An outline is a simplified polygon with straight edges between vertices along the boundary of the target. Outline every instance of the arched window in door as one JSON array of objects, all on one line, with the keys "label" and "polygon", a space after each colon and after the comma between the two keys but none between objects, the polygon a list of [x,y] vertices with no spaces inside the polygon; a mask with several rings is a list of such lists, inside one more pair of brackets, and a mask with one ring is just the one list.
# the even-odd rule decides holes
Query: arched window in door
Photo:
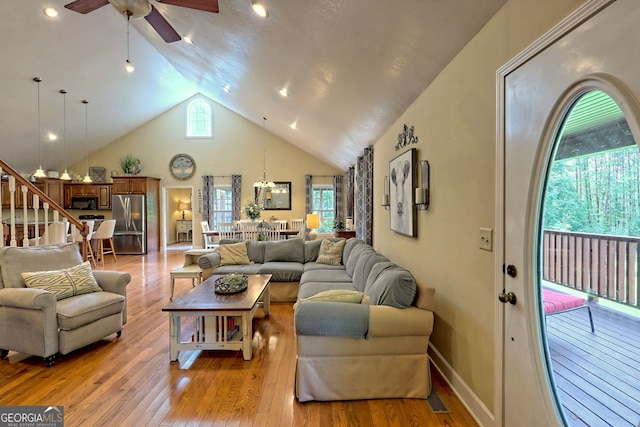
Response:
[{"label": "arched window in door", "polygon": [[[628,394],[628,375],[640,375],[640,370],[628,372],[620,366],[635,366],[632,355],[639,353],[638,339],[623,335],[625,328],[638,329],[640,325],[640,308],[640,154],[632,130],[637,128],[620,108],[623,103],[597,88],[583,88],[568,109],[555,140],[552,156],[546,172],[538,265],[540,269],[542,310],[546,326],[546,339],[550,369],[568,425],[605,425],[610,419],[613,425],[637,421],[632,413],[628,414],[618,408],[637,408],[640,403],[637,393]],[[613,405],[618,409],[606,413],[601,409]],[[593,333],[590,322],[591,314],[595,328]]]}]

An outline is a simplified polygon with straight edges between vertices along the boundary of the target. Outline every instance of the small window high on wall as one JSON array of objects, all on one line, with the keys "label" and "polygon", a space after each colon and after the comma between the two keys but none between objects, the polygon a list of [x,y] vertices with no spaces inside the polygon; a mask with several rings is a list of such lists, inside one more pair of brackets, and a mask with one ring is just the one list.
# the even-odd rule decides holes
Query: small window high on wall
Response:
[{"label": "small window high on wall", "polygon": [[213,138],[212,123],[212,109],[210,104],[204,100],[198,99],[190,103],[187,110],[186,138]]}]

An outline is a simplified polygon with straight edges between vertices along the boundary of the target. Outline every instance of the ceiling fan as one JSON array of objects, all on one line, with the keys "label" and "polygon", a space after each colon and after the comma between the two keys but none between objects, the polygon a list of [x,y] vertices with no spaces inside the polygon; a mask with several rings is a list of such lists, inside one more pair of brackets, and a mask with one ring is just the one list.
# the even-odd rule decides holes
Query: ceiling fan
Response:
[{"label": "ceiling fan", "polygon": [[[182,38],[169,23],[151,3],[149,0],[77,0],[65,5],[66,8],[79,13],[86,14],[106,5],[110,3],[115,8],[129,19],[131,18],[135,19],[144,17],[147,21],[167,43],[178,41]],[[218,0],[156,0],[159,2],[194,9],[218,13]]]}]

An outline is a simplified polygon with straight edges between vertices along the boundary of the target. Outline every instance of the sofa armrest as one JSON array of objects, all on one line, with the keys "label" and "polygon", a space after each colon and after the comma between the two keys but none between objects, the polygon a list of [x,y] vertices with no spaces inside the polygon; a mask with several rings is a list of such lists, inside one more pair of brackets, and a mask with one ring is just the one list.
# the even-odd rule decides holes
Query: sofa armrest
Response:
[{"label": "sofa armrest", "polygon": [[339,302],[315,301],[307,301],[295,303],[294,323],[296,334],[300,335],[323,336],[334,336],[360,338],[366,338],[369,327],[369,304],[356,304]]},{"label": "sofa armrest", "polygon": [[384,305],[371,305],[370,309],[369,330],[370,337],[420,336],[430,336],[433,330],[434,320],[433,312],[415,307],[410,307],[402,309]]},{"label": "sofa armrest", "polygon": [[205,269],[210,269],[217,268],[220,264],[221,260],[219,252],[213,252],[208,254],[205,254],[199,257],[197,262],[199,267],[204,270]]},{"label": "sofa armrest", "polygon": [[35,288],[4,288],[0,290],[0,306],[40,310],[51,310],[55,317],[56,307],[56,299],[55,295],[47,291]]},{"label": "sofa armrest", "polygon": [[99,286],[105,291],[119,294],[126,297],[126,286],[131,282],[131,277],[129,273],[117,271],[103,270],[94,270],[93,273]]}]

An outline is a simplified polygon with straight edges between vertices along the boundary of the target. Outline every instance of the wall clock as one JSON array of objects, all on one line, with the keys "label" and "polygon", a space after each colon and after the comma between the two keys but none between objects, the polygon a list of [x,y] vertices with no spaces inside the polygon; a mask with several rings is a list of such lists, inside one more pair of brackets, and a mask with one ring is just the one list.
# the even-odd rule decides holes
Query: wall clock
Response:
[{"label": "wall clock", "polygon": [[171,160],[169,164],[170,174],[175,178],[179,180],[186,180],[190,178],[194,175],[196,170],[196,166],[195,162],[193,158],[187,154],[176,154]]}]

